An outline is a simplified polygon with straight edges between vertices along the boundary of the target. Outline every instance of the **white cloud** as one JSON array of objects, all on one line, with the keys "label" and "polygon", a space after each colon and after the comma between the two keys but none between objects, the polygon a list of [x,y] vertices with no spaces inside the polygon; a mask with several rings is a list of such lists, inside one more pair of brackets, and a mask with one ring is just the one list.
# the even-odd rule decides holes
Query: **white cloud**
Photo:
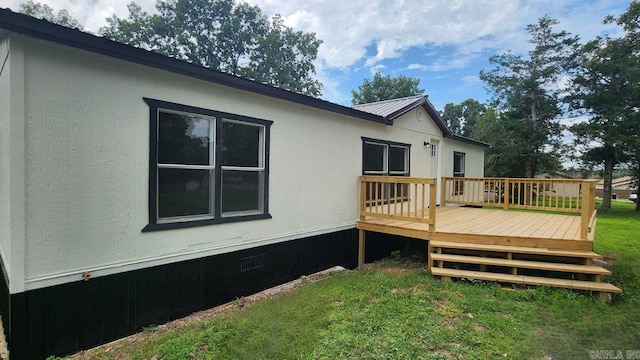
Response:
[{"label": "white cloud", "polygon": [[[128,17],[128,12],[127,5],[132,1],[128,0],[34,0],[34,2],[38,2],[49,5],[55,12],[65,9],[84,26],[85,30],[95,33],[102,27],[107,25],[106,18],[110,17],[115,14],[119,17]],[[26,2],[21,0],[2,0],[0,7],[7,7],[17,12],[19,10],[20,4]],[[139,5],[146,11],[151,12],[155,11],[155,0],[134,0]]]},{"label": "white cloud", "polygon": [[[411,0],[399,1],[377,0],[310,0],[302,1],[248,0],[250,4],[258,5],[268,16],[279,12],[287,25],[303,31],[315,32],[324,42],[320,47],[318,57],[328,68],[346,68],[362,62],[371,67],[385,60],[401,57],[407,49],[414,47],[453,46],[459,54],[474,54],[487,49],[523,51],[528,47],[524,25],[535,22],[538,17],[548,14],[561,20],[561,26],[571,32],[582,34],[584,38],[590,38],[613,27],[601,25],[602,18],[616,5],[618,9],[622,0],[613,3],[606,0],[585,1],[577,0],[560,1],[552,0],[541,0],[534,2],[522,0],[435,0],[431,1]],[[41,0],[55,9],[65,8],[89,30],[94,32],[106,24],[105,18],[115,14],[125,18],[129,0]],[[429,64],[428,71],[442,71],[466,66],[460,59],[455,65],[444,59],[441,63]],[[154,11],[155,0],[135,0],[146,11]],[[20,0],[3,0],[7,6],[17,10]]]},{"label": "white cloud", "polygon": [[[601,24],[602,20],[607,14],[618,14],[626,9],[629,0],[535,0],[356,0],[316,0],[294,1],[270,0],[247,0],[250,4],[259,6],[266,15],[281,14],[286,25],[298,30],[315,33],[323,42],[319,49],[316,65],[317,77],[324,85],[324,98],[339,103],[349,102],[350,96],[346,87],[354,87],[353,82],[361,80],[361,71],[355,81],[351,75],[364,66],[372,72],[383,69],[392,73],[400,69],[416,71],[414,76],[434,78],[436,72],[441,75],[454,71],[462,83],[452,83],[451,87],[481,87],[477,78],[468,74],[477,74],[478,68],[472,68],[473,62],[495,53],[502,53],[509,49],[516,53],[526,52],[530,46],[525,29],[526,24],[534,23],[545,14],[560,20],[559,29],[564,29],[585,39],[590,39],[607,31],[622,32],[614,26]],[[90,31],[95,32],[106,24],[106,18],[114,14],[120,17],[128,16],[127,4],[132,0],[39,0],[57,10],[64,7]],[[145,11],[154,12],[156,0],[135,0]],[[0,0],[0,6],[17,10],[22,0]]]},{"label": "white cloud", "polygon": [[[251,0],[250,2],[258,5],[268,14],[281,13],[287,24],[302,30],[315,32],[324,42],[319,51],[319,58],[331,68],[345,68],[364,60],[366,66],[372,66],[386,59],[398,58],[409,48],[428,45],[432,46],[453,44],[461,47],[472,46],[478,40],[486,44],[486,37],[514,32],[521,24],[513,14],[519,14],[519,3],[511,0],[455,1],[444,0],[427,2],[418,1],[310,0],[303,2],[277,2],[270,0]],[[366,54],[368,49],[373,50],[373,54]],[[489,45],[496,46],[495,41]]]},{"label": "white cloud", "polygon": [[386,68],[386,66],[382,64],[375,64],[377,65],[373,65],[369,70],[372,75],[374,75],[378,72],[382,72],[380,71]]}]

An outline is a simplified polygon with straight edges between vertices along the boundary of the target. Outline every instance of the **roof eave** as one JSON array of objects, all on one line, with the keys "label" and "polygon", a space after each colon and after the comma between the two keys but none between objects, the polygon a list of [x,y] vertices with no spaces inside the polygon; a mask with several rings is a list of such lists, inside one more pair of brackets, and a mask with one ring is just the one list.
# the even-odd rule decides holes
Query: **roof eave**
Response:
[{"label": "roof eave", "polygon": [[0,34],[4,31],[17,33],[120,59],[127,61],[184,75],[251,92],[349,116],[388,125],[393,123],[389,119],[355,109],[257,82],[214,70],[156,53],[83,32],[76,29],[72,29],[5,9],[0,8]]},{"label": "roof eave", "polygon": [[459,135],[457,135],[452,133],[448,135],[443,136],[449,138],[450,138],[454,140],[470,144],[487,148],[491,148],[491,145],[487,143],[479,141]]}]

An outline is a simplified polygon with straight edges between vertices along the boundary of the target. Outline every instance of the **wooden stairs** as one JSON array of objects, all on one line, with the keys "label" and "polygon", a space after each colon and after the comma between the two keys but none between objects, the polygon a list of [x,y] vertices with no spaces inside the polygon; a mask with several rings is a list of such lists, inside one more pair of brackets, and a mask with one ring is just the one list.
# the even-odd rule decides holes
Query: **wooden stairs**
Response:
[{"label": "wooden stairs", "polygon": [[610,301],[612,293],[621,293],[622,290],[609,283],[602,282],[602,277],[610,274],[609,270],[593,264],[593,259],[598,259],[602,256],[591,251],[559,250],[543,248],[440,241],[429,241],[428,262],[432,274],[446,280],[453,278],[461,278],[494,281],[508,283],[528,285],[538,285],[592,291],[598,292],[601,299],[605,301]]}]

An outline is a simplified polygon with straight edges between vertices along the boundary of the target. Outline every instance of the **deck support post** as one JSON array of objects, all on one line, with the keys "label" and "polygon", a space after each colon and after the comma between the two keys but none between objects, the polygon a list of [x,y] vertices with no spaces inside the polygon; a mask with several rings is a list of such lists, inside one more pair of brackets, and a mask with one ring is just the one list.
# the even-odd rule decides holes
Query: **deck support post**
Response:
[{"label": "deck support post", "polygon": [[364,265],[365,261],[365,231],[363,230],[359,230],[358,254],[358,268],[360,268]]},{"label": "deck support post", "polygon": [[600,300],[606,303],[607,304],[611,304],[612,298],[611,294],[607,292],[599,292],[598,295]]},{"label": "deck support post", "polygon": [[[518,272],[516,267],[512,267],[510,270],[510,273],[513,275],[517,275],[517,271]],[[507,260],[512,260],[513,258],[513,253],[509,252],[507,254]]]},{"label": "deck support post", "polygon": [[432,259],[432,255],[431,240],[427,240],[427,269],[430,273],[433,264]]}]

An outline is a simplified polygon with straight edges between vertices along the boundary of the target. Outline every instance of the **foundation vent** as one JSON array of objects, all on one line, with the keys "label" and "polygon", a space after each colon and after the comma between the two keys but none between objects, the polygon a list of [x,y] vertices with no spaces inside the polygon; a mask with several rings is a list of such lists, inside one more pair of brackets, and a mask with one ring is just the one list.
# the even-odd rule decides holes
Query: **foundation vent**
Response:
[{"label": "foundation vent", "polygon": [[265,254],[259,254],[261,255],[257,255],[240,259],[240,272],[245,272],[262,268],[264,267],[264,260]]}]

